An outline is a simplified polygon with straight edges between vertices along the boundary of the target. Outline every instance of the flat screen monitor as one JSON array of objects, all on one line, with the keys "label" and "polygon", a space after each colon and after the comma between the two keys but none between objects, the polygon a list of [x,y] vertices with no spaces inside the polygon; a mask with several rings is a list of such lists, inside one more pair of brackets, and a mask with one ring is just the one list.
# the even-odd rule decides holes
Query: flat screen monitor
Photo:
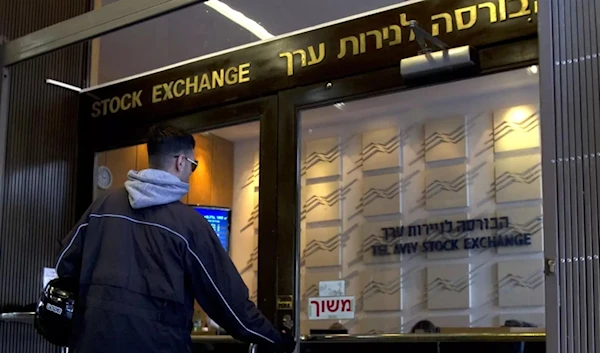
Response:
[{"label": "flat screen monitor", "polygon": [[190,205],[207,220],[212,227],[219,239],[219,240],[226,251],[229,253],[230,233],[230,227],[231,209],[227,208],[194,205]]}]

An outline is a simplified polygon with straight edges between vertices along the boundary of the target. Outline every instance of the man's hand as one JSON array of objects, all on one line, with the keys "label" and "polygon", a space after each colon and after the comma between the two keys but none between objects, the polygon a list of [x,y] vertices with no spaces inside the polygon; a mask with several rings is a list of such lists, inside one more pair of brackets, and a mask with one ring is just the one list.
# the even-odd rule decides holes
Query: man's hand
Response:
[{"label": "man's hand", "polygon": [[287,332],[286,330],[283,330],[281,335],[282,339],[281,343],[277,346],[276,351],[278,353],[293,353],[295,349],[296,345],[296,341],[292,334]]}]

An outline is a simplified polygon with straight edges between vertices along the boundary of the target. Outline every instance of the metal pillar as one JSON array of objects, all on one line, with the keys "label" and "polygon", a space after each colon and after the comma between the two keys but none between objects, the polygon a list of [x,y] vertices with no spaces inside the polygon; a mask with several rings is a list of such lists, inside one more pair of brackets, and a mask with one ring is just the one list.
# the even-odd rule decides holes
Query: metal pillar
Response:
[{"label": "metal pillar", "polygon": [[598,218],[600,203],[600,62],[599,44],[600,5],[594,0],[549,0],[539,2],[540,77],[544,208],[544,247],[547,260],[546,299],[547,353],[596,353],[600,348],[600,304],[597,299],[600,294],[600,224]]},{"label": "metal pillar", "polygon": [[0,225],[2,225],[2,220],[4,201],[4,193],[5,169],[8,123],[9,101],[10,73],[10,69],[4,66],[4,44],[2,38],[0,38]]}]

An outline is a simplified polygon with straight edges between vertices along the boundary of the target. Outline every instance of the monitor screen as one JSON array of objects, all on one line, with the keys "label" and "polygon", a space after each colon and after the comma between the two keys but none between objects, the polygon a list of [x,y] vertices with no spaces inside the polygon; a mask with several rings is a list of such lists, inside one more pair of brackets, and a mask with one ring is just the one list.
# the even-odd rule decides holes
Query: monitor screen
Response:
[{"label": "monitor screen", "polygon": [[224,208],[204,206],[199,206],[195,205],[191,206],[206,219],[212,227],[219,239],[225,250],[229,253],[230,229],[230,220],[231,210],[228,208]]}]

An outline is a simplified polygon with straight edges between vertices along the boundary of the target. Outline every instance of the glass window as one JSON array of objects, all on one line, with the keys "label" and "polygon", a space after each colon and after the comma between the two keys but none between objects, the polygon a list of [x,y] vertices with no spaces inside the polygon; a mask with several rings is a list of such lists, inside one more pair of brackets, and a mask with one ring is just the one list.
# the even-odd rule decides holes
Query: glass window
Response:
[{"label": "glass window", "polygon": [[[295,1],[269,0],[254,1],[238,0],[212,0],[192,5],[184,8],[102,36],[92,41],[90,86],[102,84],[206,55],[267,39],[376,9],[398,4],[398,0],[372,0],[368,2],[337,2],[314,0],[299,2]],[[96,8],[112,4],[118,0],[94,0]]]},{"label": "glass window", "polygon": [[[301,290],[302,296],[301,333],[307,334],[316,329],[330,329],[337,321],[353,334],[409,333],[423,320],[430,321],[443,332],[458,332],[470,327],[500,327],[508,320],[519,320],[542,327],[544,323],[544,306],[541,167],[537,69],[529,68],[354,101],[344,102],[301,112],[301,265]],[[342,306],[309,304],[310,299],[328,295],[351,296],[354,300],[354,319],[343,312],[333,315],[327,313]],[[340,289],[327,292],[322,281],[344,281]]]},{"label": "glass window", "polygon": [[[196,142],[195,155],[198,165],[190,180],[190,191],[181,201],[195,208],[209,220],[224,244],[229,232],[229,254],[249,289],[250,299],[256,303],[257,292],[258,236],[259,141],[260,123],[257,121],[207,132],[195,133],[194,137]],[[141,170],[149,168],[146,144],[97,153],[96,164],[95,199],[109,190],[122,188],[130,170]],[[215,334],[219,327],[207,317],[197,304],[194,320],[194,334]],[[229,222],[217,218],[229,213]],[[231,228],[225,229],[228,223]],[[230,211],[224,213],[222,209]]]}]

